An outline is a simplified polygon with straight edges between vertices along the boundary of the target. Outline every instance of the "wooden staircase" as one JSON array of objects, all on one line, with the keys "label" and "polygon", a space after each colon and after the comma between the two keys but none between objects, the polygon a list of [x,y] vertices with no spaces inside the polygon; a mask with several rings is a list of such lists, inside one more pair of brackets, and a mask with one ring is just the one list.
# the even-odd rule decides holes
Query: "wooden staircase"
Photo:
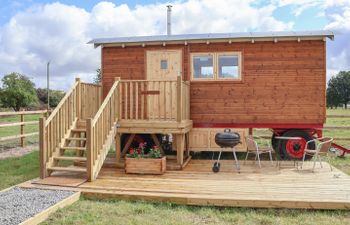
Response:
[{"label": "wooden staircase", "polygon": [[116,79],[107,96],[102,100],[102,89],[100,85],[82,83],[78,78],[71,90],[67,92],[65,96],[53,111],[48,118],[40,118],[39,122],[40,162],[40,178],[44,178],[57,171],[84,173],[89,181],[95,180],[103,164],[115,136],[120,113],[120,98],[119,79]]},{"label": "wooden staircase", "polygon": [[59,150],[58,155],[53,157],[54,162],[52,166],[48,167],[48,170],[52,172],[55,171],[64,171],[80,173],[86,173],[87,171],[86,164],[82,164],[86,166],[73,166],[80,162],[87,162],[86,145],[87,140],[86,135],[86,121],[84,120],[77,121],[77,122],[75,127],[69,131],[69,136],[63,139],[62,144]]}]

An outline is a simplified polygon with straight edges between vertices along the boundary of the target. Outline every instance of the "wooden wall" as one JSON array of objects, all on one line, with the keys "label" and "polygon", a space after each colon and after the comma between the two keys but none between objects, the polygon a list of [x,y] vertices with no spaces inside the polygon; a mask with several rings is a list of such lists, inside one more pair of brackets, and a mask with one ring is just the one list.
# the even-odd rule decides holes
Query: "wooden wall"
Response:
[{"label": "wooden wall", "polygon": [[151,47],[105,47],[102,51],[102,66],[104,94],[106,95],[115,77],[119,76],[123,79],[145,79],[145,51],[153,49],[175,48],[183,50],[183,78],[189,81],[190,75],[189,53],[196,52],[242,51],[242,81],[191,81],[191,118],[195,125],[205,123],[213,124],[217,123],[238,124],[323,124],[325,120],[325,92],[326,82],[325,41],[319,41],[281,41],[276,43],[270,42],[240,43],[220,43],[179,45]]}]

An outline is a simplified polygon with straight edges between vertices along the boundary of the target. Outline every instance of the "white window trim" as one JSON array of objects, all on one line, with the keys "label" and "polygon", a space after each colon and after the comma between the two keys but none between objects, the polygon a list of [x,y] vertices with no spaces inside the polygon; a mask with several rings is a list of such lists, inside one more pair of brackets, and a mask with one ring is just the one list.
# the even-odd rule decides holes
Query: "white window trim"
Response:
[{"label": "white window trim", "polygon": [[[228,81],[226,80],[233,81],[242,81],[242,53],[240,52],[201,52],[197,53],[191,53],[190,56],[191,76],[191,80],[196,81]],[[220,78],[218,73],[219,61],[218,63],[219,55],[237,55],[238,57],[238,78]],[[213,78],[195,78],[194,76],[193,57],[196,56],[207,56],[209,55],[213,56],[213,72],[214,70]]]}]

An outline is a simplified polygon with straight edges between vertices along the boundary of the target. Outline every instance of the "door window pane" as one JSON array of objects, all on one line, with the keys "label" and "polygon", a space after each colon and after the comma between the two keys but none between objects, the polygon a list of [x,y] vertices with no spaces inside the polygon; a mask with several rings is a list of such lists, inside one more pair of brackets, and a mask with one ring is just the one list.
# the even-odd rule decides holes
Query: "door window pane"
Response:
[{"label": "door window pane", "polygon": [[193,56],[193,78],[204,78],[208,79],[209,78],[213,78],[214,73],[213,62],[213,56],[209,55],[207,56]]},{"label": "door window pane", "polygon": [[218,72],[219,78],[232,78],[236,79],[239,78],[239,59],[238,55],[219,55],[218,60]]},{"label": "door window pane", "polygon": [[160,63],[160,68],[163,69],[168,69],[168,61],[166,60],[161,60]]}]

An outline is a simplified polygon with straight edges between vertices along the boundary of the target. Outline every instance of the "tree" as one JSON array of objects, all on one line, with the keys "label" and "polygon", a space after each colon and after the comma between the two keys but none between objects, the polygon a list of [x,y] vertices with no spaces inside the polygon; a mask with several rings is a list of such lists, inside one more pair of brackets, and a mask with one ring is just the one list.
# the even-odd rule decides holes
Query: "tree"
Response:
[{"label": "tree", "polygon": [[328,82],[327,92],[326,93],[327,107],[329,107],[333,109],[333,107],[337,108],[341,103],[341,99],[339,94],[338,93],[336,88],[336,84],[335,77],[332,77]]},{"label": "tree", "polygon": [[3,107],[9,107],[14,109],[15,111],[19,111],[21,108],[36,105],[38,102],[38,100],[34,86],[34,83],[29,80],[29,78],[24,75],[17,73],[10,73],[12,74],[5,75],[2,79],[2,88],[0,97],[0,101],[2,102]]},{"label": "tree", "polygon": [[339,105],[340,103],[344,104],[345,108],[347,108],[347,105],[350,101],[350,71],[340,71],[336,76],[331,78],[328,83],[327,94],[327,105],[331,107],[334,106]]},{"label": "tree", "polygon": [[96,70],[96,76],[94,78],[94,80],[93,80],[95,84],[98,84],[102,82],[102,78],[101,69],[100,68]]},{"label": "tree", "polygon": [[[65,92],[64,91],[56,90],[50,90],[50,107],[56,107],[64,96],[65,94]],[[47,104],[47,89],[45,88],[38,88],[36,91],[38,97],[41,103],[42,102],[43,104]]]}]

